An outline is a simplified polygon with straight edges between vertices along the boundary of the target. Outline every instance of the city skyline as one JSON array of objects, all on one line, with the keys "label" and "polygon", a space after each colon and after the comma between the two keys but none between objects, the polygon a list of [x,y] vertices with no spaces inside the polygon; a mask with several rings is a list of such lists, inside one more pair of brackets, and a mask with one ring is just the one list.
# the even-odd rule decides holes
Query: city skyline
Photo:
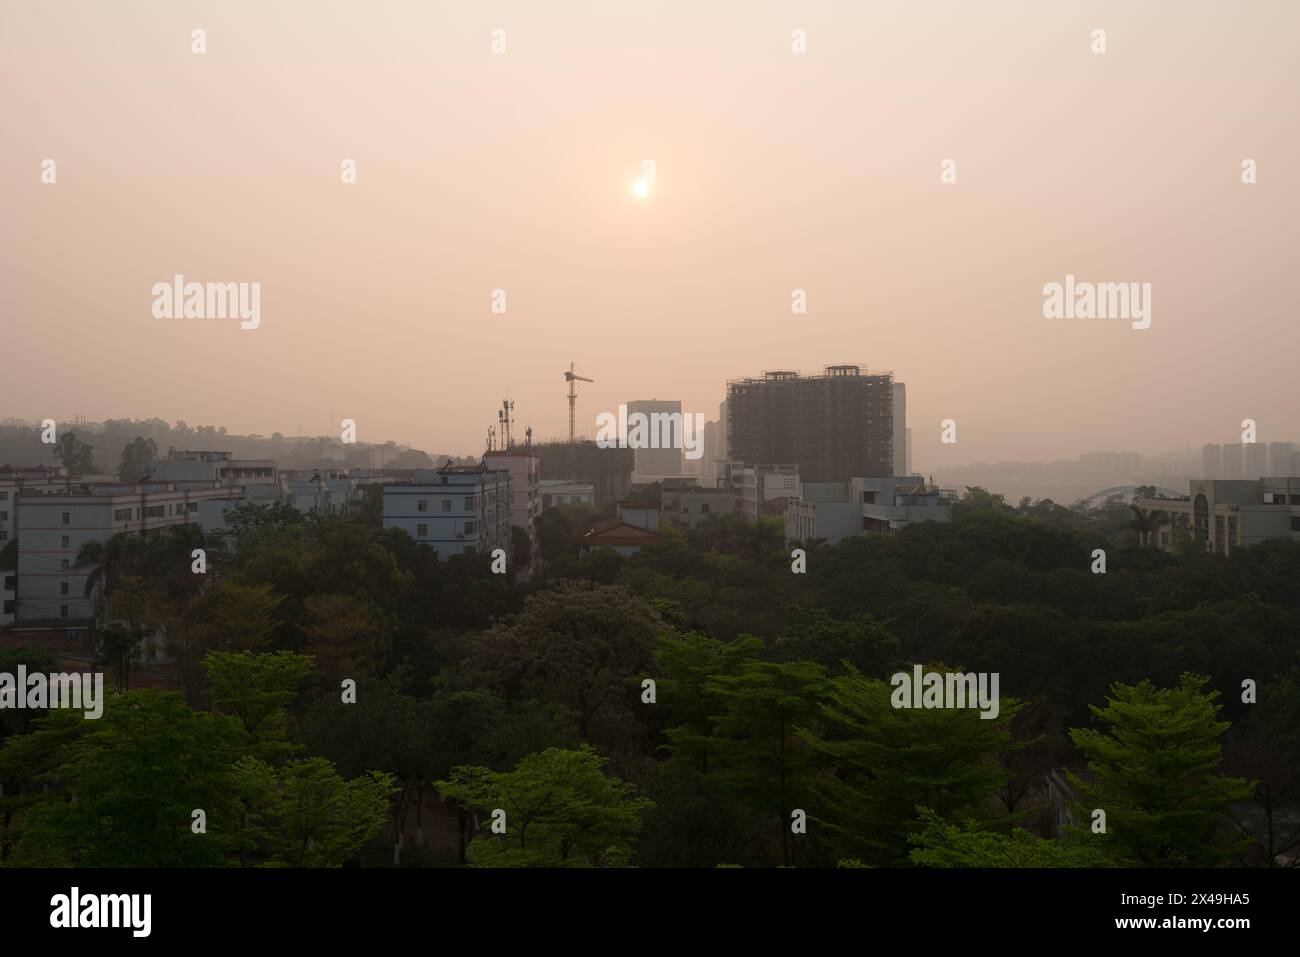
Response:
[{"label": "city skyline", "polygon": [[[1273,4],[1227,23],[1212,3],[1183,4],[1175,21],[1161,9],[1100,3],[1072,17],[1020,2],[987,9],[940,3],[943,27],[922,11],[671,4],[652,12],[579,3],[541,14],[515,3],[436,13],[412,3],[401,18],[358,21],[360,10],[292,4],[249,10],[162,8],[145,16],[87,5],[72,19],[49,7],[11,10],[0,45],[0,87],[21,147],[0,157],[0,194],[14,227],[0,238],[0,303],[9,354],[40,358],[7,368],[0,412],[27,418],[148,417],[165,395],[169,416],[257,434],[354,418],[360,440],[399,438],[415,446],[477,450],[501,395],[511,395],[538,437],[566,435],[565,368],[592,377],[579,396],[581,422],[632,398],[673,394],[688,409],[714,409],[729,377],[858,360],[907,382],[916,462],[942,466],[1227,441],[1243,417],[1258,420],[1261,438],[1287,439],[1300,418],[1289,349],[1268,348],[1292,323],[1279,289],[1288,281],[1300,196],[1293,176],[1300,132],[1274,120],[1291,105],[1282,67],[1300,23],[1296,7]],[[1043,287],[1068,280],[1151,284],[1151,325],[1043,318]],[[261,283],[260,324],[156,317],[152,289],[178,275],[204,283]],[[958,421],[957,445],[939,445],[941,421]],[[646,158],[654,161],[654,185],[637,196]],[[1097,26],[1110,38],[1103,56],[1089,48]],[[793,29],[807,33],[806,54],[791,53]],[[205,53],[191,52],[191,31],[206,30]],[[1258,181],[1242,183],[1244,160],[1258,163]],[[57,180],[42,182],[44,160],[57,162]]]}]

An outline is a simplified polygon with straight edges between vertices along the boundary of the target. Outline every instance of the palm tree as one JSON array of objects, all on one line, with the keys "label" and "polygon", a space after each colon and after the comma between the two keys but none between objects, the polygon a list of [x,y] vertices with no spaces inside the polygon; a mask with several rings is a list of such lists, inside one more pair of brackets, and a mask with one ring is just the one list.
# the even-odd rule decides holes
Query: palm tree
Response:
[{"label": "palm tree", "polygon": [[142,543],[140,539],[127,533],[117,533],[105,541],[96,539],[81,546],[74,564],[77,569],[89,568],[84,593],[87,598],[94,596],[96,617],[102,617],[107,596],[112,593],[121,577],[136,570],[141,562]]},{"label": "palm tree", "polygon": [[1130,504],[1130,508],[1134,516],[1128,527],[1137,534],[1139,545],[1156,544],[1155,537],[1158,529],[1170,523],[1170,517],[1168,513],[1162,510],[1145,510],[1134,504]]}]

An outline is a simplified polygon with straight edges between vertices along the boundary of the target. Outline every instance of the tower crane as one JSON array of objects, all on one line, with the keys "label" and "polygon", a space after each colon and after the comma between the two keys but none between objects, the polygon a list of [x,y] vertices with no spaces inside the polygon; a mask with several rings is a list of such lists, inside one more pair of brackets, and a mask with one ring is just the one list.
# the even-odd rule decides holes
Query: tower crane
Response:
[{"label": "tower crane", "polygon": [[569,406],[569,444],[573,444],[575,440],[575,404],[577,395],[576,390],[576,383],[580,381],[584,382],[593,383],[593,379],[577,375],[575,371],[575,365],[571,362],[569,370],[564,372],[565,379],[569,384],[568,400]]}]

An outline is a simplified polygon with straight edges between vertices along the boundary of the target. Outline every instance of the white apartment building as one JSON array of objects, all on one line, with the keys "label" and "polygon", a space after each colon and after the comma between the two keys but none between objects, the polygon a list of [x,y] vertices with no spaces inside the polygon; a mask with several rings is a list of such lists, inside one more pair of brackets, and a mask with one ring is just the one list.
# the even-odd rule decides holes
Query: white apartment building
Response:
[{"label": "white apartment building", "polygon": [[0,548],[19,537],[17,501],[18,494],[25,489],[34,490],[64,490],[80,489],[85,483],[111,483],[117,480],[111,475],[94,475],[71,477],[64,475],[62,468],[42,466],[28,468],[7,466],[0,467]]},{"label": "white apartment building", "polygon": [[441,559],[464,553],[487,553],[501,547],[509,557],[511,550],[511,496],[509,471],[480,465],[471,467],[445,467],[441,469],[416,469],[409,483],[384,485],[383,524],[385,528],[402,528],[417,542],[434,548]]},{"label": "white apartment building", "polygon": [[540,560],[540,545],[536,527],[536,518],[540,510],[539,491],[540,457],[527,449],[516,448],[508,450],[493,450],[484,454],[484,463],[494,469],[503,469],[509,473],[511,496],[510,523],[521,528],[528,534],[530,545],[529,567],[515,570],[520,581],[527,581],[532,572],[537,568]]},{"label": "white apartment building", "polygon": [[871,534],[893,535],[908,525],[928,521],[947,522],[951,520],[951,504],[957,494],[927,485],[920,476],[854,478],[847,483],[805,483],[803,496],[786,504],[785,529],[787,547],[820,540],[830,545],[852,535]]},{"label": "white apartment building", "polygon": [[144,483],[139,485],[85,484],[78,489],[23,489],[18,502],[20,529],[17,575],[16,616],[18,621],[89,620],[94,616],[95,596],[85,596],[85,586],[90,569],[76,567],[77,555],[84,543],[107,540],[117,533],[150,534],[170,526],[197,523],[200,504],[208,500],[236,498],[241,489],[208,484]]}]

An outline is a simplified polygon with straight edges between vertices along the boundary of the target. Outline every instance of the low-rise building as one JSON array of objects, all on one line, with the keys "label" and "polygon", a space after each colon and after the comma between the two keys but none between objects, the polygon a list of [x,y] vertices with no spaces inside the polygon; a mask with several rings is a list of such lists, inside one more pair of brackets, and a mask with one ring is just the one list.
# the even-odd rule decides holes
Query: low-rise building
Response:
[{"label": "low-rise building", "polygon": [[1193,538],[1215,554],[1228,555],[1235,549],[1274,539],[1287,538],[1300,540],[1300,477],[1265,477],[1257,480],[1228,480],[1196,479],[1189,482],[1189,496],[1180,499],[1140,498],[1134,502],[1139,508],[1162,514],[1153,532],[1156,545],[1168,551]]},{"label": "low-rise building", "polygon": [[792,465],[759,465],[754,466],[743,466],[731,471],[731,483],[739,489],[740,510],[750,521],[756,521],[760,516],[783,515],[788,500],[800,498],[800,479],[798,466]]},{"label": "low-rise building", "polygon": [[539,484],[540,508],[542,510],[561,505],[580,504],[595,506],[595,486],[588,483],[576,483],[565,480],[541,480]]},{"label": "low-rise building", "polygon": [[734,514],[740,510],[740,498],[733,489],[694,489],[683,492],[678,501],[678,511],[669,521],[676,526],[689,529],[698,527],[724,515]]},{"label": "low-rise building", "polygon": [[482,463],[477,466],[434,469],[415,469],[411,482],[385,485],[383,493],[383,524],[385,528],[402,528],[417,542],[434,548],[441,559],[464,553],[489,553],[501,547],[509,557],[511,550],[511,493],[509,472],[504,469],[493,469]]},{"label": "low-rise building", "polygon": [[951,521],[951,506],[956,494],[930,485],[920,476],[854,478],[847,483],[804,483],[802,497],[788,503],[785,515],[786,546],[820,541],[831,545],[851,535],[870,534],[892,535],[908,525],[928,521]]},{"label": "low-rise building", "polygon": [[150,481],[220,482],[227,485],[234,484],[251,485],[255,484],[274,485],[278,483],[278,472],[275,462],[269,459],[247,460],[235,459],[230,451],[169,449],[165,457],[153,460],[150,465]]}]

